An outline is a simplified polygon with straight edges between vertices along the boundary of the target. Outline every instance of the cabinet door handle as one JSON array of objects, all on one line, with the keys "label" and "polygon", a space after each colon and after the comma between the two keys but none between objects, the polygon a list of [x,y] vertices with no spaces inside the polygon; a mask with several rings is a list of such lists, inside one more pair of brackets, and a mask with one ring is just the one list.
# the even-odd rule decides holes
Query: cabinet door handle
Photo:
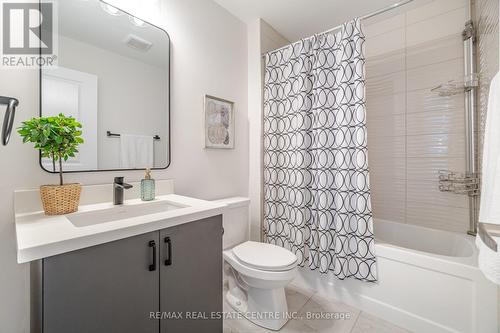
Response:
[{"label": "cabinet door handle", "polygon": [[172,265],[172,242],[170,238],[171,237],[165,237],[165,239],[164,240],[167,245],[167,257],[165,260],[165,266],[169,266]]},{"label": "cabinet door handle", "polygon": [[149,242],[149,247],[152,248],[153,254],[153,263],[149,265],[149,271],[155,271],[156,269],[156,253],[157,251],[156,246],[156,242],[153,240]]}]

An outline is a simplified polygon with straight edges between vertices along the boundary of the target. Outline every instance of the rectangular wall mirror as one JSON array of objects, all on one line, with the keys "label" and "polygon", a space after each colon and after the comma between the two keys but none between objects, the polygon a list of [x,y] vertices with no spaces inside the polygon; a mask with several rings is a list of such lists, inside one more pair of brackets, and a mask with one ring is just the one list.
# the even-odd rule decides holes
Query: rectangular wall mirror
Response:
[{"label": "rectangular wall mirror", "polygon": [[[82,123],[84,144],[80,146],[78,156],[67,161],[63,166],[63,170],[70,172],[139,169],[149,168],[162,169],[170,165],[169,66],[169,52],[170,42],[168,34],[163,30],[99,0],[56,0],[58,23],[58,67],[41,67],[40,72],[40,116],[52,116],[61,113],[75,118]],[[45,171],[54,172],[51,161],[40,158],[40,164]]]}]

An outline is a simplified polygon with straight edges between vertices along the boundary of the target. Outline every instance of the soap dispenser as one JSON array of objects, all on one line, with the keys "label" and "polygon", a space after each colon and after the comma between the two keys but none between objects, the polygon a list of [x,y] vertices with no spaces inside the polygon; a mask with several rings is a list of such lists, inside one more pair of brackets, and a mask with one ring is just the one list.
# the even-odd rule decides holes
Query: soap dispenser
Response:
[{"label": "soap dispenser", "polygon": [[151,171],[148,167],[145,172],[145,177],[141,181],[141,200],[144,201],[150,201],[155,199],[155,180],[151,178]]}]

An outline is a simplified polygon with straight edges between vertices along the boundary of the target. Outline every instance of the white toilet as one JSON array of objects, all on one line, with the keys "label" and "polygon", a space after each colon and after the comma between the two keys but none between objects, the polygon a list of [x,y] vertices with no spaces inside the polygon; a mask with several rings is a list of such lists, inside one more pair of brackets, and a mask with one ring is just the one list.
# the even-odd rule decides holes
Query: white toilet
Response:
[{"label": "white toilet", "polygon": [[258,325],[271,330],[279,330],[288,320],[288,308],[284,288],[295,276],[297,272],[297,257],[289,250],[270,244],[248,241],[248,199],[240,198],[228,198],[221,201],[229,205],[223,219],[224,227],[224,250],[223,255],[225,262],[224,270],[228,283],[228,290],[225,296],[228,304],[243,315],[249,320]]}]

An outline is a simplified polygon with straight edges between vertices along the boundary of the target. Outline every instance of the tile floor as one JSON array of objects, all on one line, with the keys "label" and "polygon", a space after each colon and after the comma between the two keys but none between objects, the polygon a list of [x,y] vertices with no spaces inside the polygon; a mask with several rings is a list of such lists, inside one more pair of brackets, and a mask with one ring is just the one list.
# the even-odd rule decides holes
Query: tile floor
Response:
[{"label": "tile floor", "polygon": [[[409,332],[390,323],[342,303],[326,299],[318,295],[311,291],[305,290],[291,284],[286,291],[286,295],[290,312],[298,312],[298,319],[292,319],[278,332],[283,333],[307,333],[311,332],[324,333],[409,333]],[[260,327],[245,319],[236,319],[232,318],[224,320],[224,333],[262,333],[275,332]],[[308,314],[331,313],[339,313],[346,317],[342,319],[309,319],[305,316]],[[225,313],[234,311],[225,301],[224,308]]]}]

